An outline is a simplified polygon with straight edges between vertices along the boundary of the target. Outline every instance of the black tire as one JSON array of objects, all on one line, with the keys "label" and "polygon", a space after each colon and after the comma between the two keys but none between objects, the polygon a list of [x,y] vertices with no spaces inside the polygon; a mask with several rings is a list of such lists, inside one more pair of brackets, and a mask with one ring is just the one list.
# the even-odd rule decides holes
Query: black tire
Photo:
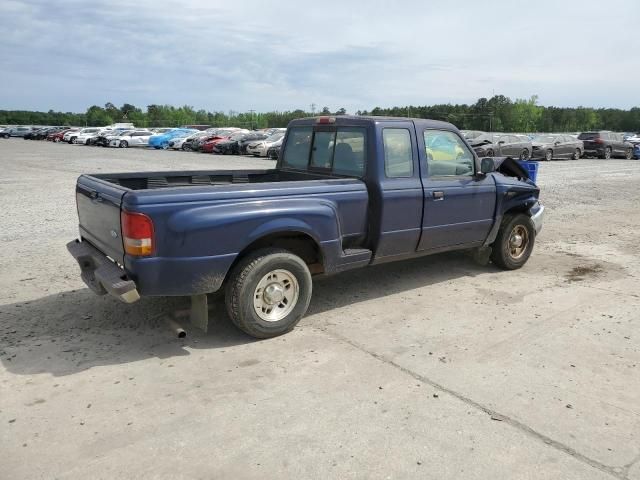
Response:
[{"label": "black tire", "polygon": [[71,144],[75,144],[75,141],[77,137],[72,137],[70,138],[68,143]]},{"label": "black tire", "polygon": [[119,143],[119,148],[128,148],[128,142],[125,140],[121,140]]},{"label": "black tire", "polygon": [[528,149],[524,148],[519,157],[520,160],[525,161],[529,159],[530,158],[530,154]]},{"label": "black tire", "polygon": [[575,160],[579,160],[581,158],[582,154],[581,150],[579,148],[577,149],[576,149],[573,155],[572,159]]},{"label": "black tire", "polygon": [[[225,294],[225,300],[229,316],[235,325],[250,336],[263,339],[275,337],[288,332],[294,328],[307,311],[310,302],[312,291],[312,281],[310,272],[304,261],[299,257],[286,250],[274,248],[265,248],[251,253],[241,260],[232,271],[228,279]],[[282,319],[275,321],[268,321],[259,316],[254,305],[254,295],[259,284],[264,277],[275,270],[284,270],[294,275],[298,285],[298,297],[290,312]]]},{"label": "black tire", "polygon": [[611,147],[606,147],[603,156],[600,158],[607,159],[611,159],[612,155],[612,151]]},{"label": "black tire", "polygon": [[633,159],[633,149],[629,148],[628,148],[625,153],[625,159],[629,160]]},{"label": "black tire", "polygon": [[549,149],[545,151],[545,160],[548,161],[552,161],[553,159],[553,150]]},{"label": "black tire", "polygon": [[486,157],[493,157],[494,155],[494,151],[490,149],[486,153]]},{"label": "black tire", "polygon": [[[514,270],[522,267],[528,260],[532,252],[535,241],[535,229],[530,217],[525,214],[508,214],[504,217],[498,234],[495,241],[492,245],[491,259],[494,264],[503,269],[508,270]],[[518,255],[514,255],[511,243],[514,232],[523,229],[526,233],[526,244],[522,247],[522,251]]]}]

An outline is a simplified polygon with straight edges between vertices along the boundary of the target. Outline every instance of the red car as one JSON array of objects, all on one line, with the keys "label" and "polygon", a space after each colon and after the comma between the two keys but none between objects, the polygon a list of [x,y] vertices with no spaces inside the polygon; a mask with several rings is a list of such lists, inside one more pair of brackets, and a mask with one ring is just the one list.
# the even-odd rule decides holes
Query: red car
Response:
[{"label": "red car", "polygon": [[213,153],[214,146],[218,143],[222,141],[230,139],[229,138],[229,136],[214,136],[212,139],[208,140],[202,144],[201,149],[202,153]]},{"label": "red car", "polygon": [[77,129],[67,129],[60,131],[47,135],[46,140],[56,142],[56,143],[62,141],[63,139],[64,134],[70,131],[77,131]]}]

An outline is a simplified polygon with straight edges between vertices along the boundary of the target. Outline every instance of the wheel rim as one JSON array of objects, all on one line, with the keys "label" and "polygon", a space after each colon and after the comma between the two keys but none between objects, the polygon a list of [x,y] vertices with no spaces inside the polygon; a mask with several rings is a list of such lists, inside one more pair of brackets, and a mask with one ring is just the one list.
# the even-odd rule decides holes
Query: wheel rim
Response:
[{"label": "wheel rim", "polygon": [[284,318],[291,313],[297,303],[299,295],[299,284],[297,279],[289,270],[279,269],[267,273],[259,282],[254,292],[254,309],[257,315],[263,320],[270,322],[276,322]]},{"label": "wheel rim", "polygon": [[611,155],[611,151],[608,147],[605,151],[605,159],[610,159]]},{"label": "wheel rim", "polygon": [[581,154],[579,149],[576,149],[575,153],[574,154],[574,159],[576,160],[580,159]]},{"label": "wheel rim", "polygon": [[120,147],[123,148],[127,148],[128,145],[126,141],[121,141],[120,143]]},{"label": "wheel rim", "polygon": [[545,159],[548,161],[551,161],[553,158],[553,152],[550,150],[549,149],[546,153]]},{"label": "wheel rim", "polygon": [[488,150],[490,151],[487,151],[487,156],[489,157],[493,157],[494,153],[492,150]]},{"label": "wheel rim", "polygon": [[633,153],[631,149],[628,149],[626,153],[626,159],[631,159],[632,157],[632,153]]},{"label": "wheel rim", "polygon": [[526,150],[523,150],[520,156],[520,159],[523,160],[527,160],[529,156],[528,150],[524,149]]},{"label": "wheel rim", "polygon": [[519,260],[526,252],[529,242],[529,233],[525,226],[521,225],[516,225],[509,236],[507,248],[512,259]]}]

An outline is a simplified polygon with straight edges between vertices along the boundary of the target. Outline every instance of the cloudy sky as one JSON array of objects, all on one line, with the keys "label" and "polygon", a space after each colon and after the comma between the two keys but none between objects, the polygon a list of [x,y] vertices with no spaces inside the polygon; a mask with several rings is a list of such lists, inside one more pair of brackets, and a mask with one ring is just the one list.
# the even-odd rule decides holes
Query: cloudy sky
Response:
[{"label": "cloudy sky", "polygon": [[296,1],[132,0],[1,0],[0,5],[0,109],[83,111],[92,104],[116,103],[189,105],[210,110],[262,111],[329,106],[333,110],[344,106],[349,112],[381,106],[474,102],[478,97],[501,93],[515,99],[537,94],[542,105],[631,107],[640,105],[640,29],[637,0],[491,0],[407,0],[403,1],[351,0]]}]

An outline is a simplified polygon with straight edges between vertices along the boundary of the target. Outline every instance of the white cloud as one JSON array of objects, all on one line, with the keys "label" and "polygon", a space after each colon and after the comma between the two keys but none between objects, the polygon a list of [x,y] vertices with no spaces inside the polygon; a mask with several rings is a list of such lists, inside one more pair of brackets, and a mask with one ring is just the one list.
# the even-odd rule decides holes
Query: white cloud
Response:
[{"label": "white cloud", "polygon": [[631,12],[636,5],[634,0],[612,0],[605,6],[592,0],[549,1],[496,0],[492,3],[472,1],[409,1],[401,2],[325,0],[321,2],[237,2],[187,1],[180,3],[70,0],[55,2],[6,0],[0,4],[0,28],[4,33],[0,70],[0,108],[83,111],[91,104],[130,102],[143,107],[149,103],[187,104],[212,110],[261,110],[307,108],[310,103],[353,110],[392,105],[474,102],[478,97],[501,93],[514,98],[539,94],[542,104],[629,107],[638,103],[637,86],[640,64],[635,53],[640,46]]}]

